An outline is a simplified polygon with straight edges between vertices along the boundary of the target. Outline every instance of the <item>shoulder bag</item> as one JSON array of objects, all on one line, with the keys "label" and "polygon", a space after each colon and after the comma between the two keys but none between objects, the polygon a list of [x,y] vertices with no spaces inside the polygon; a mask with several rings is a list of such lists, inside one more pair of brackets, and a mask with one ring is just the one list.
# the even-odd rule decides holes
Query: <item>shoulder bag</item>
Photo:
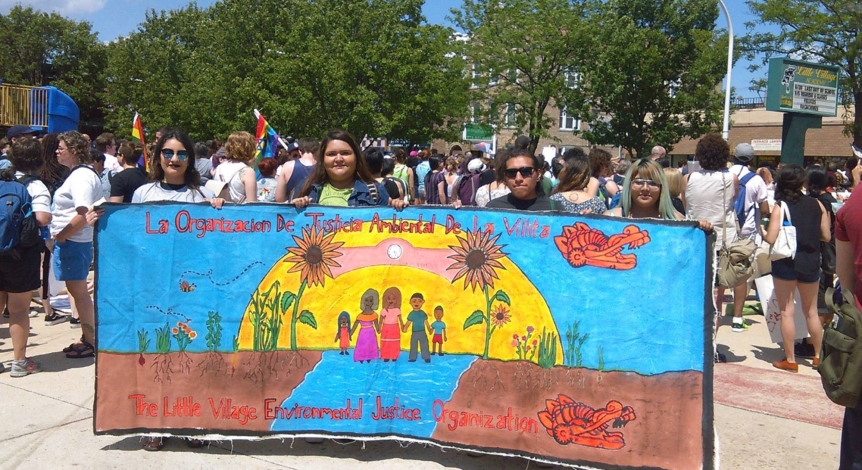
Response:
[{"label": "shoulder bag", "polygon": [[775,241],[770,248],[769,257],[770,261],[774,261],[787,258],[794,259],[797,245],[797,236],[796,229],[792,224],[791,217],[787,205],[782,201],[777,201],[781,208],[781,218],[779,232]]},{"label": "shoulder bag", "polygon": [[[717,277],[719,285],[728,288],[733,288],[745,282],[752,276],[754,271],[751,258],[756,248],[754,241],[740,239],[728,244],[726,235],[727,215],[725,177],[722,171],[722,191],[721,195],[723,204],[722,245],[719,250],[719,256]],[[738,224],[734,215],[733,221],[737,226],[737,233],[739,233]]]}]

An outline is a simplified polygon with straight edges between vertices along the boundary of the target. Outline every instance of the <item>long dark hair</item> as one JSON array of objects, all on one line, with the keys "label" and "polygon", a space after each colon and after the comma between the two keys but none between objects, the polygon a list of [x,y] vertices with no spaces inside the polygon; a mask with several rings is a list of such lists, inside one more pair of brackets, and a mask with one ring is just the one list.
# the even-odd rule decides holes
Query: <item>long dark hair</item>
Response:
[{"label": "long dark hair", "polygon": [[167,141],[173,139],[178,140],[183,146],[188,154],[187,167],[184,176],[184,184],[192,189],[197,189],[200,185],[200,175],[195,166],[195,148],[194,144],[187,134],[180,130],[176,129],[170,129],[163,133],[161,137],[157,142],[153,152],[150,179],[156,182],[164,180],[165,176],[164,171],[161,165],[161,151]]},{"label": "long dark hair", "polygon": [[562,169],[559,173],[559,183],[551,193],[558,193],[585,189],[590,182],[591,170],[591,166],[586,160],[571,158],[564,161],[564,165]]},{"label": "long dark hair", "polygon": [[64,166],[58,162],[56,152],[59,145],[58,133],[50,133],[42,136],[42,145],[44,165],[42,167],[39,176],[42,181],[48,186],[52,194],[55,190],[61,186],[70,172],[69,168]]},{"label": "long dark hair", "polygon": [[357,143],[355,138],[348,132],[337,129],[329,131],[322,141],[319,149],[315,156],[316,164],[305,184],[299,194],[300,197],[306,196],[310,193],[311,189],[314,184],[320,184],[329,182],[329,177],[324,166],[324,156],[329,143],[335,140],[343,141],[349,145],[353,151],[356,163],[356,167],[354,175],[354,180],[358,179],[370,185],[374,183],[374,178],[363,156],[362,151]]},{"label": "long dark hair", "polygon": [[799,164],[787,164],[777,171],[776,176],[776,181],[775,200],[793,203],[799,200],[802,195],[802,189],[806,179],[806,172]]}]

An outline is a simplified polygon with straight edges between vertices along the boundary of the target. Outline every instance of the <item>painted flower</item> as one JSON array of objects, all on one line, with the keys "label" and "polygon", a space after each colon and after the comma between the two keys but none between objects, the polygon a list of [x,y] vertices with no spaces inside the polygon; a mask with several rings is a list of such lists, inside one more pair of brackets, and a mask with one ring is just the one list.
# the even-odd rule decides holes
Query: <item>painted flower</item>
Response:
[{"label": "painted flower", "polygon": [[534,327],[530,326],[529,325],[526,329],[527,333],[530,334],[534,331]]},{"label": "painted flower", "polygon": [[483,290],[487,287],[494,287],[493,279],[499,279],[495,269],[505,269],[503,265],[497,260],[507,255],[501,251],[503,246],[495,245],[500,235],[490,238],[490,232],[478,231],[468,231],[465,238],[458,237],[460,246],[449,245],[449,248],[455,253],[447,257],[455,262],[446,269],[451,270],[458,270],[452,280],[453,283],[460,278],[464,277],[464,290],[470,285],[475,293],[476,286]]},{"label": "painted flower", "polygon": [[518,334],[516,333],[517,334],[513,334],[513,338],[514,340],[518,340]]},{"label": "painted flower", "polygon": [[534,339],[532,342],[532,343],[535,347],[537,344],[537,340]]},{"label": "painted flower", "polygon": [[497,327],[502,327],[511,320],[511,316],[509,312],[502,303],[496,306],[491,315],[491,322]]},{"label": "painted flower", "polygon": [[285,258],[284,262],[294,263],[287,273],[301,272],[301,280],[311,286],[317,285],[324,286],[325,277],[334,278],[330,267],[341,267],[334,259],[343,255],[336,250],[342,246],[344,242],[332,242],[336,232],[325,235],[322,230],[318,231],[315,226],[302,228],[302,237],[292,236],[298,246],[286,250],[291,254]]},{"label": "painted flower", "polygon": [[172,327],[171,333],[175,335],[179,333],[179,332],[178,328],[174,327],[173,329]]},{"label": "painted flower", "polygon": [[518,345],[519,344],[517,340],[513,340],[511,344],[512,344],[513,347],[517,347]]},{"label": "painted flower", "polygon": [[193,340],[194,339],[196,338],[197,334],[196,332],[192,331],[189,334],[189,338]]}]

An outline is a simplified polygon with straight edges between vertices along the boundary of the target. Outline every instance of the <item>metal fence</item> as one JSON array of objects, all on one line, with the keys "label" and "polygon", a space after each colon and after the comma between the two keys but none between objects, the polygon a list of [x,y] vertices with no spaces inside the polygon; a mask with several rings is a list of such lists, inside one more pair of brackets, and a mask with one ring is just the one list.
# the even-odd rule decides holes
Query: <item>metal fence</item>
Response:
[{"label": "metal fence", "polygon": [[0,84],[0,126],[10,126],[18,124],[46,127],[48,126],[48,89],[44,88],[4,84]]}]

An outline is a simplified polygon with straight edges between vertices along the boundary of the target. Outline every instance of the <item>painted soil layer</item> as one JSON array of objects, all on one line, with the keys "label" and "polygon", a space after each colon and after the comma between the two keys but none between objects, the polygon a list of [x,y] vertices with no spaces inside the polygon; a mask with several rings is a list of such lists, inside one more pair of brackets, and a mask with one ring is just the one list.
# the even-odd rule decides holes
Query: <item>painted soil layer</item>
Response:
[{"label": "painted soil layer", "polygon": [[[97,379],[106,378],[111,383],[97,387],[95,419],[95,431],[116,433],[138,430],[205,430],[217,433],[222,429],[225,435],[250,432],[268,434],[272,419],[265,419],[267,399],[277,405],[296,388],[321,359],[322,353],[318,351],[283,351],[262,353],[244,352],[233,353],[194,354],[173,352],[169,354],[119,354],[99,352],[97,360]],[[194,433],[190,431],[176,434]]]},{"label": "painted soil layer", "polygon": [[[439,441],[491,449],[524,449],[525,453],[560,459],[566,461],[603,465],[677,469],[695,469],[703,466],[702,397],[702,373],[690,371],[649,376],[623,372],[602,372],[586,369],[558,367],[543,369],[530,362],[475,361],[462,377],[452,399],[434,414],[440,418],[432,438]],[[558,400],[559,393],[595,409],[596,415],[613,400],[632,408],[637,418],[626,423],[625,427],[615,428],[609,423],[606,432],[621,432],[625,445],[617,451],[572,443],[562,445],[553,438],[541,423],[537,413],[547,409],[547,400]],[[571,414],[590,413],[585,409],[572,407]],[[465,416],[462,412],[482,415],[477,418],[469,414]]]}]

